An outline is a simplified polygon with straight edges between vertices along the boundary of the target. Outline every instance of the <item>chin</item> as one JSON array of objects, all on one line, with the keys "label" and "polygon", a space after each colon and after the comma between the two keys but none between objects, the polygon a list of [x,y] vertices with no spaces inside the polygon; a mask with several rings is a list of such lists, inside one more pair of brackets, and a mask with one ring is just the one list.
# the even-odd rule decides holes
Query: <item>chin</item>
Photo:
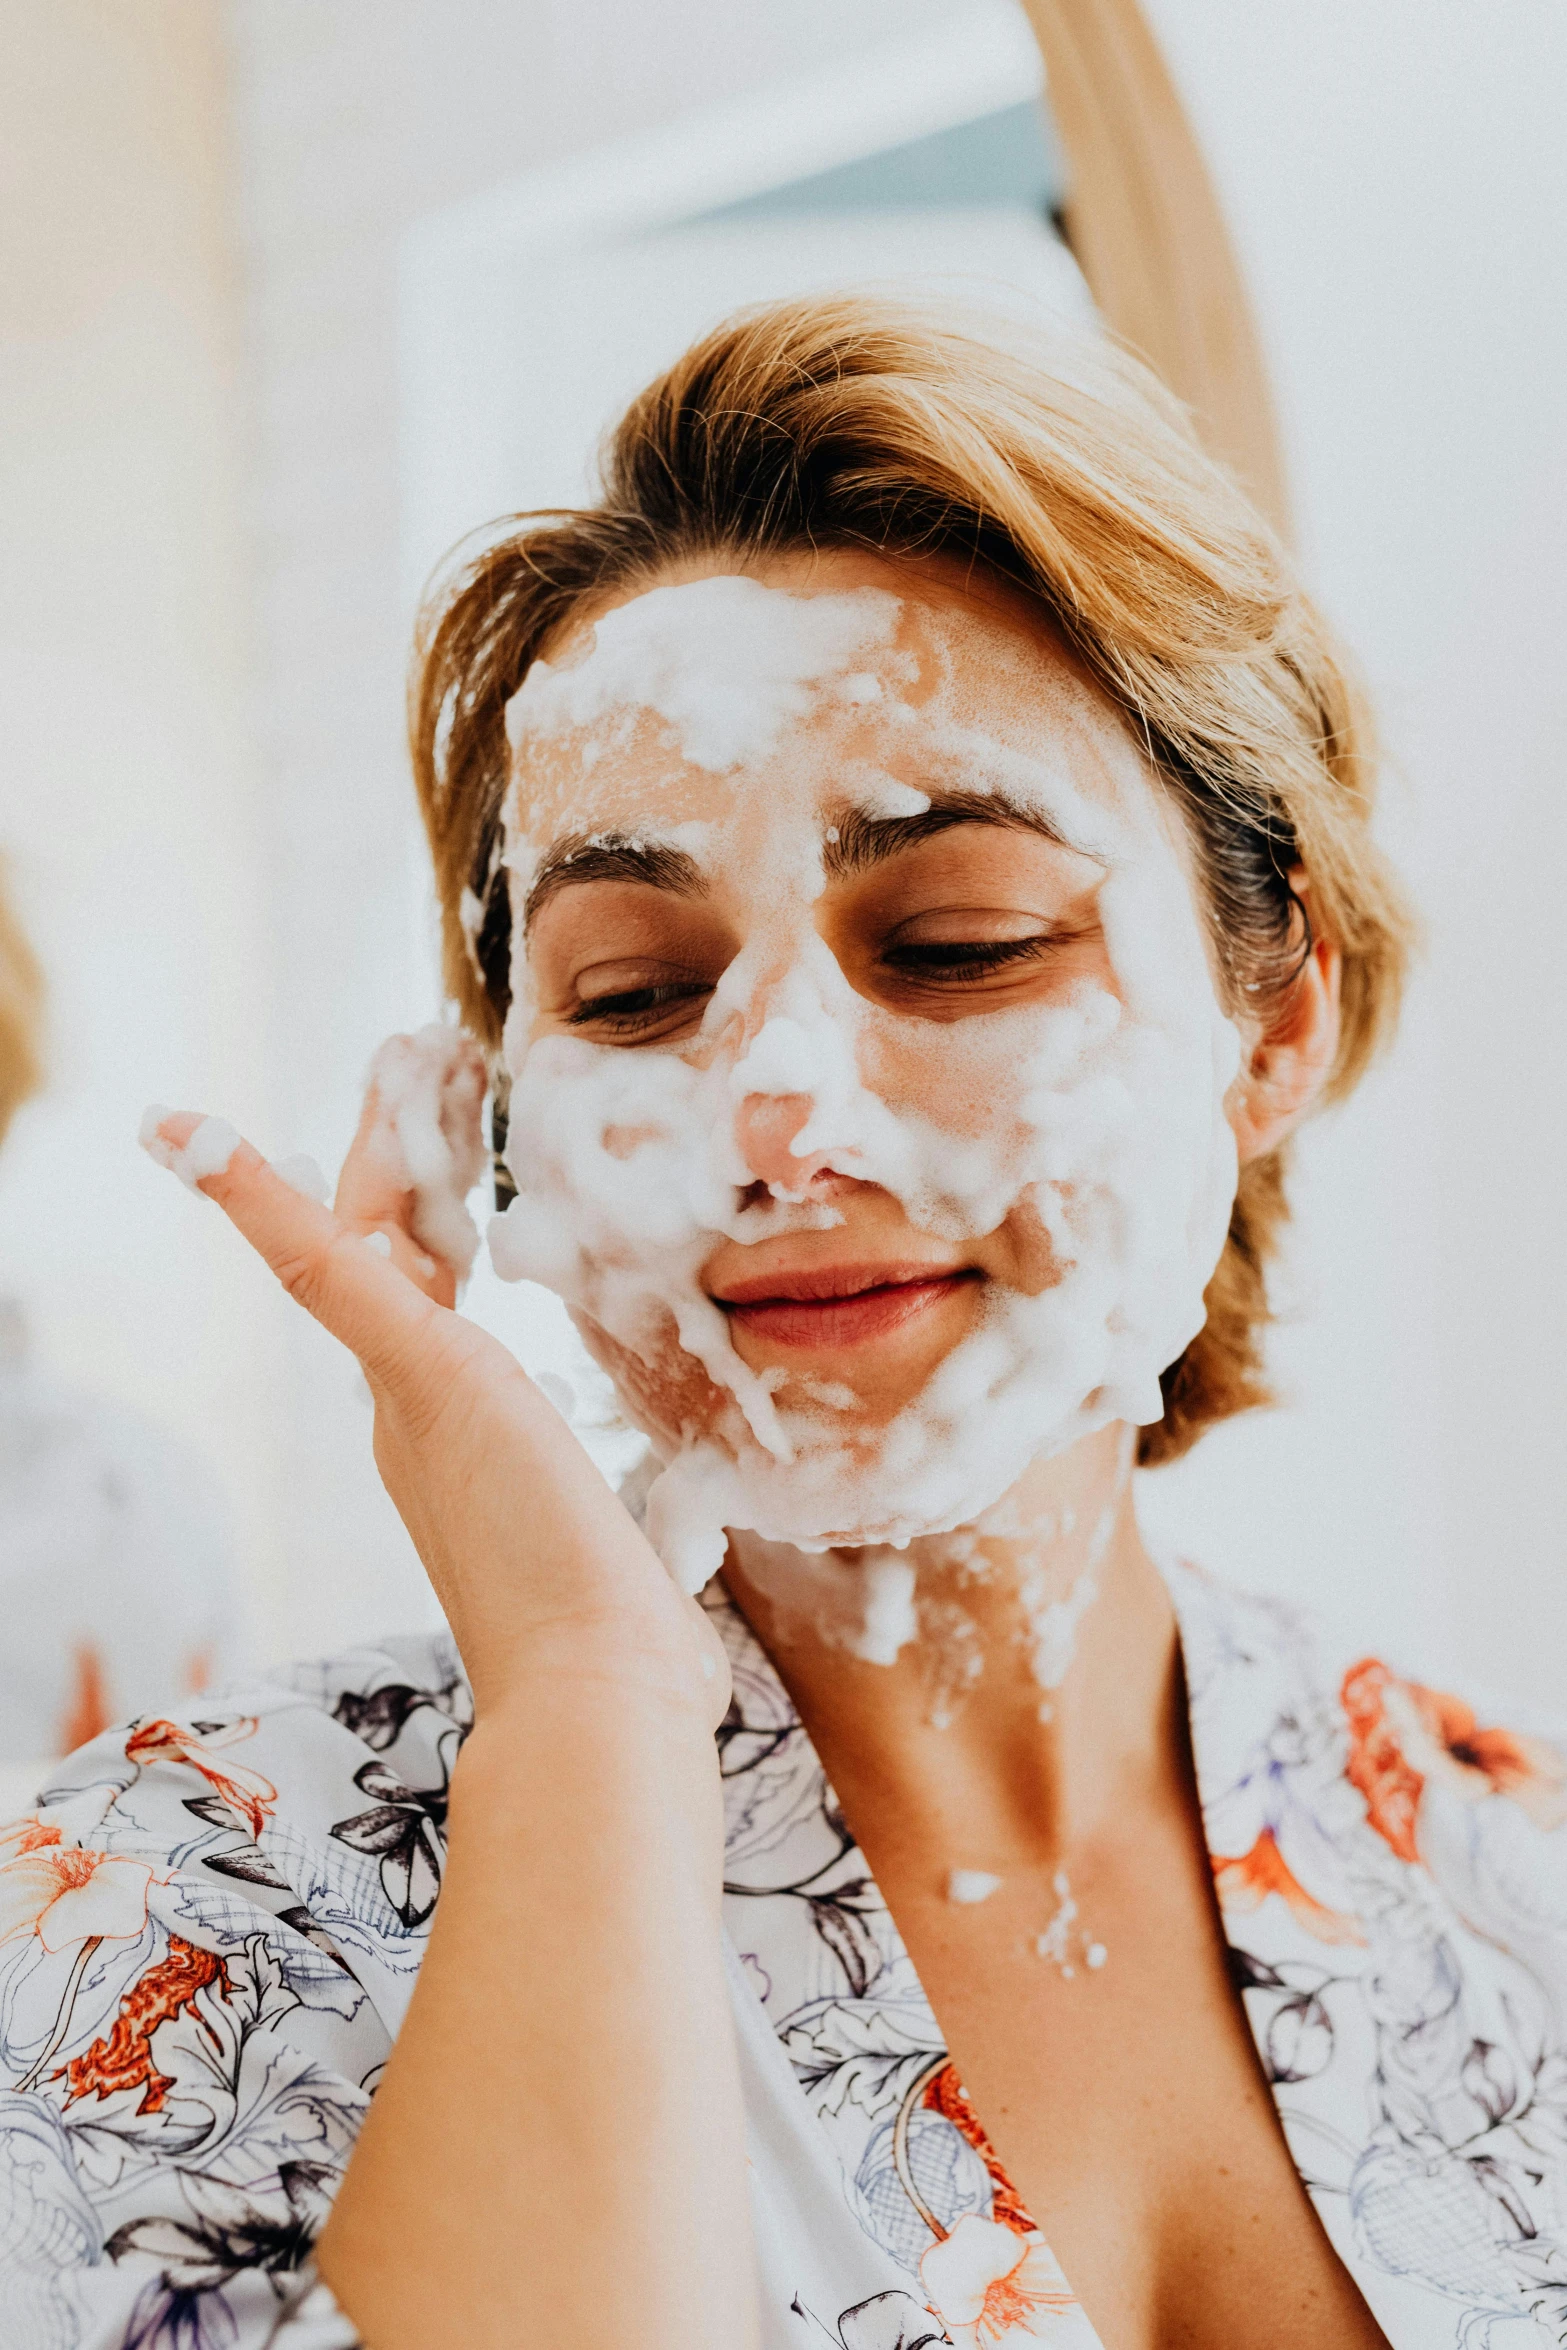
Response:
[{"label": "chin", "polygon": [[[807,1365],[776,1366],[769,1382],[778,1411],[799,1426],[797,1442],[809,1428],[818,1430],[822,1442],[842,1445],[862,1458],[871,1455],[886,1431],[915,1406],[946,1356],[939,1355],[908,1366],[848,1361],[834,1355]],[[770,1378],[766,1366],[757,1366],[762,1378]]]},{"label": "chin", "polygon": [[731,1326],[730,1335],[736,1357],[772,1396],[777,1408],[853,1445],[858,1430],[867,1442],[917,1403],[972,1332],[976,1322],[976,1292],[966,1289],[890,1330],[849,1345],[770,1348]]}]

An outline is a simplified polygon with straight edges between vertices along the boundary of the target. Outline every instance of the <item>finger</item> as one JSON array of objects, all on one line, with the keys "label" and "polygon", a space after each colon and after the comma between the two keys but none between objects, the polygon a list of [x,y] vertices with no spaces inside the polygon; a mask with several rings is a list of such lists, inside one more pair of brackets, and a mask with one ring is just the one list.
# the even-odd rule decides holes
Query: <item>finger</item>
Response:
[{"label": "finger", "polygon": [[344,1219],[403,1231],[461,1279],[469,1270],[479,1239],[464,1202],[484,1166],[481,1114],[486,1078],[482,1054],[460,1030],[438,1024],[411,1035],[393,1036],[379,1049],[372,1064],[363,1114],[340,1181],[337,1206]]},{"label": "finger", "polygon": [[153,1110],[144,1122],[142,1142],[156,1161],[217,1202],[298,1303],[359,1357],[369,1376],[395,1394],[416,1378],[441,1310],[385,1256],[328,1209],[298,1192],[225,1122],[188,1113]]},{"label": "finger", "polygon": [[456,1305],[458,1269],[426,1249],[415,1231],[417,1196],[381,1092],[372,1073],[357,1129],[339,1179],[335,1207],[339,1221],[364,1234],[374,1249],[388,1257],[406,1277],[416,1282],[438,1305]]},{"label": "finger", "polygon": [[414,1184],[396,1135],[394,1123],[372,1069],[355,1134],[340,1174],[335,1203],[337,1214],[347,1222],[381,1226],[400,1225],[412,1236]]}]

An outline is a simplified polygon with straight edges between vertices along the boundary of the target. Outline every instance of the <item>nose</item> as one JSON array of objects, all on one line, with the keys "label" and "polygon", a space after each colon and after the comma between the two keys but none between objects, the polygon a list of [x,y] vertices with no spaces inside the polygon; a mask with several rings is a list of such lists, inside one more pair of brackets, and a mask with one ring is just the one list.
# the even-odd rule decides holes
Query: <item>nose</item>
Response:
[{"label": "nose", "polygon": [[812,1096],[805,1093],[775,1094],[752,1092],[743,1095],[735,1114],[735,1136],[744,1161],[757,1180],[797,1194],[804,1191],[828,1168],[826,1153],[796,1157],[792,1145],[816,1107]]},{"label": "nose", "polygon": [[[820,1192],[843,1172],[828,1162],[859,1089],[850,1018],[836,996],[849,993],[826,947],[814,936],[814,969],[809,950],[770,972],[756,974],[737,1013],[735,1042],[742,1048],[728,1078],[735,1145],[752,1179],[797,1197],[809,1190]],[[799,1138],[809,1123],[828,1142],[828,1151],[799,1150]]]}]

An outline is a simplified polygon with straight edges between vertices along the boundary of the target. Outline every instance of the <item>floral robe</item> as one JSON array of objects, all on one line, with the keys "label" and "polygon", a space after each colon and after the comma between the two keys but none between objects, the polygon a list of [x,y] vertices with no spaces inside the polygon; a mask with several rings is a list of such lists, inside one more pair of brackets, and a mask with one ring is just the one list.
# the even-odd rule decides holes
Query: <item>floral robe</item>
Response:
[{"label": "floral robe", "polygon": [[[439,1889],[447,1783],[469,1716],[469,1695],[449,1641],[432,1635],[293,1669],[178,1721],[147,1719],[83,1748],[0,1840],[0,2342],[15,2350],[350,2350],[356,2335],[311,2268],[311,2248],[406,2007]],[[1415,1684],[1373,1658],[1323,1653],[1291,1612],[1173,1569],[1207,1838],[1237,1976],[1293,2155],[1327,2230],[1395,2350],[1528,2350],[1567,2338],[1567,1752],[1546,1734]],[[1093,2349],[1099,2338],[994,2155],[956,2077],[912,1966],[777,1677],[737,1613],[717,1602],[737,1695],[720,1737],[727,1812],[726,1953],[745,2095],[766,2350]]]}]

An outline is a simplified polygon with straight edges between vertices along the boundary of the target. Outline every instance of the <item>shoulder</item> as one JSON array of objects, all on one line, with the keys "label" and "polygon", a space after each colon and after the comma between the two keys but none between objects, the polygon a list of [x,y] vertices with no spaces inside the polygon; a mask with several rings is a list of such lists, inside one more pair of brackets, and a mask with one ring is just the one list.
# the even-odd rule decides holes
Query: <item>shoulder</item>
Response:
[{"label": "shoulder", "polygon": [[97,1738],[56,1769],[30,1815],[0,1830],[0,2078],[0,2295],[47,2254],[47,2293],[26,2343],[75,2339],[91,2314],[93,2340],[218,2339],[237,2345],[352,2338],[334,2319],[325,2332],[280,2329],[286,2271],[309,2283],[305,2260],[408,2002],[439,1890],[449,1772],[469,1718],[467,1687],[449,1639],[396,1639],[200,1698],[192,1711],[144,1716]]},{"label": "shoulder", "polygon": [[295,1662],[199,1695],[182,1708],[145,1715],[105,1732],[57,1765],[39,1795],[40,1809],[81,1829],[116,1808],[124,1818],[156,1804],[159,1792],[186,1801],[191,1791],[174,1773],[225,1781],[223,1800],[254,1833],[274,1815],[278,1794],[244,1793],[248,1777],[272,1763],[299,1793],[361,1765],[366,1752],[416,1767],[465,1735],[472,1718],[467,1682],[449,1634],[393,1637],[328,1658]]},{"label": "shoulder", "polygon": [[1449,1675],[1411,1660],[1421,1644],[1370,1640],[1350,1621],[1277,1596],[1243,1590],[1184,1560],[1160,1562],[1178,1617],[1188,1688],[1194,1711],[1268,1697],[1298,1704],[1325,1704],[1341,1717],[1349,1739],[1372,1737],[1384,1727],[1425,1750],[1423,1741],[1434,1737],[1456,1760],[1481,1771],[1490,1765],[1506,1778],[1509,1743],[1567,1751],[1567,1713],[1497,1689],[1467,1674]]},{"label": "shoulder", "polygon": [[1216,1858],[1254,1850],[1258,1835],[1303,1851],[1306,1833],[1366,1890],[1373,1878],[1400,1885],[1405,1870],[1438,1894],[1468,1929],[1507,1951],[1529,1948],[1567,1993],[1567,1720],[1547,1709],[1474,1685],[1455,1686],[1355,1638],[1353,1629],[1276,1600],[1239,1592],[1184,1566],[1166,1570],[1180,1625],[1194,1751],[1209,1841]]},{"label": "shoulder", "polygon": [[334,1658],[296,1664],[195,1700],[188,1709],[146,1715],[104,1733],[53,1769],[31,1815],[0,1838],[0,1860],[46,1850],[102,1859],[133,1863],[168,1890],[159,1899],[179,1912],[181,1930],[223,1942],[275,1924],[314,1943],[361,1981],[385,2013],[388,1981],[412,1982],[439,1887],[449,1778],[472,1713],[467,1683],[448,1635],[393,1638]]}]

